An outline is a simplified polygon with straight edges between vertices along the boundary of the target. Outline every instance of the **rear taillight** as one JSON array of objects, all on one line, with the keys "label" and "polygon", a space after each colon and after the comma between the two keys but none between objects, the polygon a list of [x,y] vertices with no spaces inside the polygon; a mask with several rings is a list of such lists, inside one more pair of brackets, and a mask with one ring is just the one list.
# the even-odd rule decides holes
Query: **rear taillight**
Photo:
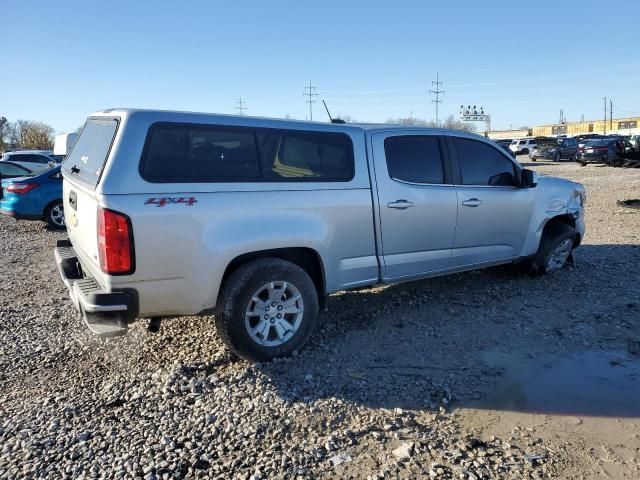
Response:
[{"label": "rear taillight", "polygon": [[132,274],[135,269],[135,260],[132,225],[129,217],[121,213],[99,207],[97,224],[98,248],[100,265],[103,272],[110,275],[125,275]]},{"label": "rear taillight", "polygon": [[38,184],[32,183],[9,183],[5,188],[6,192],[18,194],[25,194],[38,187]]}]

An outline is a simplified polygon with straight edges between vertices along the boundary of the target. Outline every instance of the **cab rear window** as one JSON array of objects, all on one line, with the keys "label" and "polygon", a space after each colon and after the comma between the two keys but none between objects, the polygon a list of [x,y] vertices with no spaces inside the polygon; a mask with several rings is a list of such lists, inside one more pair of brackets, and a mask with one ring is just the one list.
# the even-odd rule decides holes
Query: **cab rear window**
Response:
[{"label": "cab rear window", "polygon": [[283,182],[290,181],[343,182],[353,179],[354,165],[353,145],[350,138],[345,134],[334,132],[316,132],[233,126],[172,123],[157,123],[150,128],[145,144],[140,165],[141,176],[147,181],[157,183],[186,182]]},{"label": "cab rear window", "polygon": [[85,124],[81,133],[71,152],[63,163],[63,172],[70,176],[76,176],[82,180],[94,186],[98,183],[118,127],[118,121],[113,119],[89,118]]}]

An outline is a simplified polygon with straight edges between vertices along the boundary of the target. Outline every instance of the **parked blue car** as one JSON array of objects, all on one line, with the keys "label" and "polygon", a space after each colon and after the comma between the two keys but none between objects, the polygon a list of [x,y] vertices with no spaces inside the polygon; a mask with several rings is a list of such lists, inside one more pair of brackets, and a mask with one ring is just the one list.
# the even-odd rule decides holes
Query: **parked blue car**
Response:
[{"label": "parked blue car", "polygon": [[0,214],[11,216],[17,219],[36,220],[45,220],[51,228],[60,229],[65,228],[65,221],[62,197],[62,182],[61,167],[57,166],[36,172],[31,176],[17,177],[1,181],[0,196]]}]

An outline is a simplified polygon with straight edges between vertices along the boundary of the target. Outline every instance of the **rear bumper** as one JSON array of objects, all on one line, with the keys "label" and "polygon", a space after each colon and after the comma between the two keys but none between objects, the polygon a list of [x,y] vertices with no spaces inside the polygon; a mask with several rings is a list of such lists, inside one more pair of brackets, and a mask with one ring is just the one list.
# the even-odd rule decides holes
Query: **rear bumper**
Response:
[{"label": "rear bumper", "polygon": [[610,160],[608,156],[605,152],[605,154],[579,154],[577,158],[577,162],[588,163],[606,163]]},{"label": "rear bumper", "polygon": [[12,210],[8,210],[6,209],[0,208],[0,214],[2,215],[11,217],[16,219],[17,220],[42,220],[43,217],[40,215],[27,215],[18,213]]},{"label": "rear bumper", "polygon": [[83,271],[77,255],[70,241],[66,240],[59,240],[56,245],[55,254],[56,261],[61,279],[68,288],[70,297],[75,307],[81,314],[84,321],[89,329],[98,335],[107,337],[121,335],[127,332],[128,324],[134,321],[138,312],[138,304],[137,293],[133,290],[113,291],[109,292],[103,289],[94,278],[89,277]]}]

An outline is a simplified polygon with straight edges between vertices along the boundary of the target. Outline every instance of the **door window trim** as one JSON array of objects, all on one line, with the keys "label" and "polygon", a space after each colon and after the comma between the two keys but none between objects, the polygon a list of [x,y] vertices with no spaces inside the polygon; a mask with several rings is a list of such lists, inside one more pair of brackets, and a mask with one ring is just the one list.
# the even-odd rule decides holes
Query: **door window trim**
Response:
[{"label": "door window trim", "polygon": [[457,187],[484,188],[504,189],[511,190],[521,188],[518,186],[494,185],[473,185],[463,184],[462,181],[461,167],[458,156],[457,150],[455,146],[455,139],[461,139],[471,141],[488,145],[496,150],[507,160],[514,166],[514,170],[516,173],[516,179],[520,184],[521,178],[522,167],[506,155],[506,153],[495,147],[488,142],[464,136],[451,135],[446,137],[446,142],[449,148],[449,156],[452,167],[453,177],[453,185]]}]

